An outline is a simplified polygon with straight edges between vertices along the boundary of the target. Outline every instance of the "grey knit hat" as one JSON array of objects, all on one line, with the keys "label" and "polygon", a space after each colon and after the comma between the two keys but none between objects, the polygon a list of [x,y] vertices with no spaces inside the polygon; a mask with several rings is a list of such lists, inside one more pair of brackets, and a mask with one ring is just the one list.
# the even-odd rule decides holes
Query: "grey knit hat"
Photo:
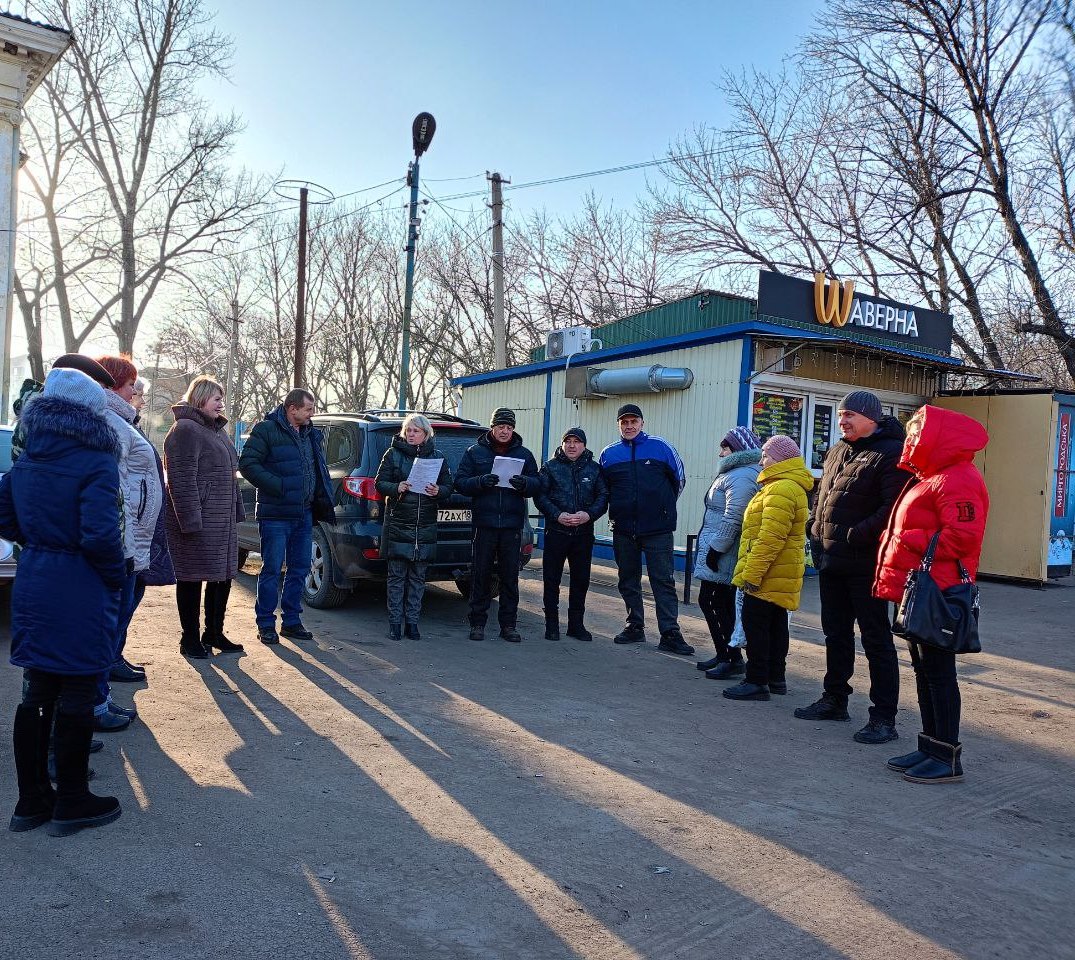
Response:
[{"label": "grey knit hat", "polygon": [[514,411],[509,408],[497,408],[493,413],[490,420],[490,427],[504,424],[509,425],[514,429],[516,425],[516,416]]},{"label": "grey knit hat", "polygon": [[859,390],[848,393],[839,403],[838,410],[844,410],[857,413],[875,422],[879,422],[884,417],[881,402],[877,396],[868,390]]},{"label": "grey knit hat", "polygon": [[95,413],[104,413],[107,400],[104,388],[87,375],[79,370],[71,368],[52,368],[46,378],[43,391],[43,396],[59,397],[88,408]]}]

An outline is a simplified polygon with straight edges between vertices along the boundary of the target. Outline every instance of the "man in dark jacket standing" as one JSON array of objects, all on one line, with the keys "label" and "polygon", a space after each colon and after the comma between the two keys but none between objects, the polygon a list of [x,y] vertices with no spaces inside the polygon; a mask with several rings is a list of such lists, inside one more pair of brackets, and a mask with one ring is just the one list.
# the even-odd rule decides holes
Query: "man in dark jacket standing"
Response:
[{"label": "man in dark jacket standing", "polygon": [[[491,599],[491,579],[494,566],[498,569],[500,586],[498,617],[502,639],[518,644],[522,639],[517,629],[517,615],[519,599],[518,580],[522,533],[525,522],[527,499],[539,493],[541,483],[535,458],[523,445],[523,438],[515,432],[516,417],[513,409],[497,408],[491,419],[490,430],[465,452],[457,472],[456,492],[472,498],[472,519],[474,530],[470,607],[470,640],[482,641]],[[514,458],[522,461],[521,471],[509,478],[509,487],[499,486],[500,479],[493,469],[496,457]]]},{"label": "man in dark jacket standing", "polygon": [[676,450],[664,439],[643,433],[644,421],[641,408],[631,403],[620,406],[617,417],[621,440],[606,447],[599,457],[609,491],[609,516],[615,557],[619,572],[618,587],[627,609],[626,627],[613,641],[618,644],[645,642],[643,601],[641,588],[642,560],[644,554],[656,608],[661,639],[658,649],[686,656],[693,655],[695,649],[684,641],[678,623],[678,605],[674,577],[674,534],[677,523],[677,501],[686,483],[683,464]]},{"label": "man in dark jacket standing", "polygon": [[570,579],[567,635],[581,641],[592,641],[592,635],[584,626],[585,602],[589,584],[594,540],[594,522],[606,512],[608,500],[607,489],[601,469],[586,446],[587,438],[581,427],[571,427],[564,434],[560,446],[551,459],[542,466],[540,473],[542,487],[534,501],[545,517],[543,557],[544,608],[547,640],[559,640],[559,592],[565,561],[570,564]]},{"label": "man in dark jacket standing", "polygon": [[879,398],[870,391],[860,390],[847,394],[837,408],[842,439],[829,451],[807,529],[818,566],[822,625],[826,642],[826,671],[823,696],[810,706],[794,710],[797,717],[809,720],[849,720],[847,707],[855,661],[855,624],[857,620],[870,671],[870,721],[853,736],[859,743],[880,744],[899,738],[895,726],[899,690],[898,663],[889,621],[887,602],[872,597],[879,542],[898,494],[911,476],[898,467],[904,439],[904,428],[894,417],[884,415]]},{"label": "man in dark jacket standing", "polygon": [[[322,447],[322,432],[311,425],[316,400],[308,390],[294,389],[286,396],[285,401],[252,429],[239,460],[239,472],[257,489],[256,517],[258,521],[263,565],[258,578],[255,613],[259,637],[264,644],[278,644],[275,615],[278,602],[282,613],[281,634],[292,639],[311,640],[313,635],[301,623],[303,583],[311,567],[313,523],[334,521],[332,490]],[[286,562],[286,573],[281,597],[280,572]]]}]

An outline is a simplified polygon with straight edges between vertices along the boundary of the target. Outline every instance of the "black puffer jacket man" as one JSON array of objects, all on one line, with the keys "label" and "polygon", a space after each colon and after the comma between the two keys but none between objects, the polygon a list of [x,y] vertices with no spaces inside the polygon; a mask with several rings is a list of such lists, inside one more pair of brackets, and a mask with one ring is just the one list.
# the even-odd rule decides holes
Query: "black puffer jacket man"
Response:
[{"label": "black puffer jacket man", "polygon": [[[514,432],[517,417],[510,408],[497,408],[491,419],[490,430],[465,452],[458,468],[455,490],[472,499],[472,518],[474,531],[470,607],[470,640],[483,640],[491,597],[491,580],[494,567],[498,570],[500,587],[498,618],[502,638],[509,642],[522,642],[517,629],[519,560],[522,534],[527,512],[526,501],[540,491],[541,483],[535,458],[523,444],[523,438]],[[521,471],[510,478],[508,487],[499,486],[499,479],[493,468],[496,457],[514,458],[522,461]]]},{"label": "black puffer jacket man", "polygon": [[807,530],[819,569],[822,626],[826,642],[826,671],[823,696],[815,703],[795,711],[797,718],[812,720],[847,720],[855,655],[854,627],[857,620],[870,671],[870,722],[853,736],[857,742],[875,744],[897,739],[895,720],[898,701],[898,664],[889,621],[887,603],[871,596],[880,540],[895,501],[910,475],[898,467],[904,438],[903,426],[893,417],[884,415],[880,400],[870,391],[860,390],[845,395],[837,410],[842,438],[829,450]]},{"label": "black puffer jacket man", "polygon": [[540,472],[542,487],[534,501],[545,517],[545,526],[542,562],[546,627],[546,640],[559,640],[559,590],[565,562],[570,565],[570,581],[567,636],[591,642],[592,636],[584,625],[585,602],[589,584],[594,540],[594,522],[607,511],[608,493],[602,470],[586,446],[586,436],[581,427],[571,427],[564,433],[561,444],[552,458],[543,465]]}]

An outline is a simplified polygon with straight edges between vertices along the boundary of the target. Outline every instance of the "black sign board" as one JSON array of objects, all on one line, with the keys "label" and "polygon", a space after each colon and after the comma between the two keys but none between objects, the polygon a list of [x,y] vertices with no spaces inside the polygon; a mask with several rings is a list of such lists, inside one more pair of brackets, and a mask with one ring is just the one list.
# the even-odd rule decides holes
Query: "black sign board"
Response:
[{"label": "black sign board", "polygon": [[834,289],[833,280],[826,280],[819,295],[816,282],[759,270],[758,315],[815,325],[818,330],[836,337],[848,332],[863,334],[880,341],[895,341],[946,353],[951,351],[953,324],[952,315],[869,296],[856,290],[847,299],[847,289],[842,285]]}]

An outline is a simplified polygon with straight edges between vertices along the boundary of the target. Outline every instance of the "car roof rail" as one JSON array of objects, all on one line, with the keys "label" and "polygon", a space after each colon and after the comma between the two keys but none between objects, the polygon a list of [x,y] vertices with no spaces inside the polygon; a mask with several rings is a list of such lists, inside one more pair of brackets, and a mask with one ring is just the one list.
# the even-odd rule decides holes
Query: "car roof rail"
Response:
[{"label": "car roof rail", "polygon": [[420,409],[374,408],[367,408],[350,415],[360,416],[367,415],[374,419],[380,420],[383,415],[402,418],[412,413],[416,413],[426,416],[431,419],[464,424],[476,424],[480,426],[477,421],[446,412]]}]

